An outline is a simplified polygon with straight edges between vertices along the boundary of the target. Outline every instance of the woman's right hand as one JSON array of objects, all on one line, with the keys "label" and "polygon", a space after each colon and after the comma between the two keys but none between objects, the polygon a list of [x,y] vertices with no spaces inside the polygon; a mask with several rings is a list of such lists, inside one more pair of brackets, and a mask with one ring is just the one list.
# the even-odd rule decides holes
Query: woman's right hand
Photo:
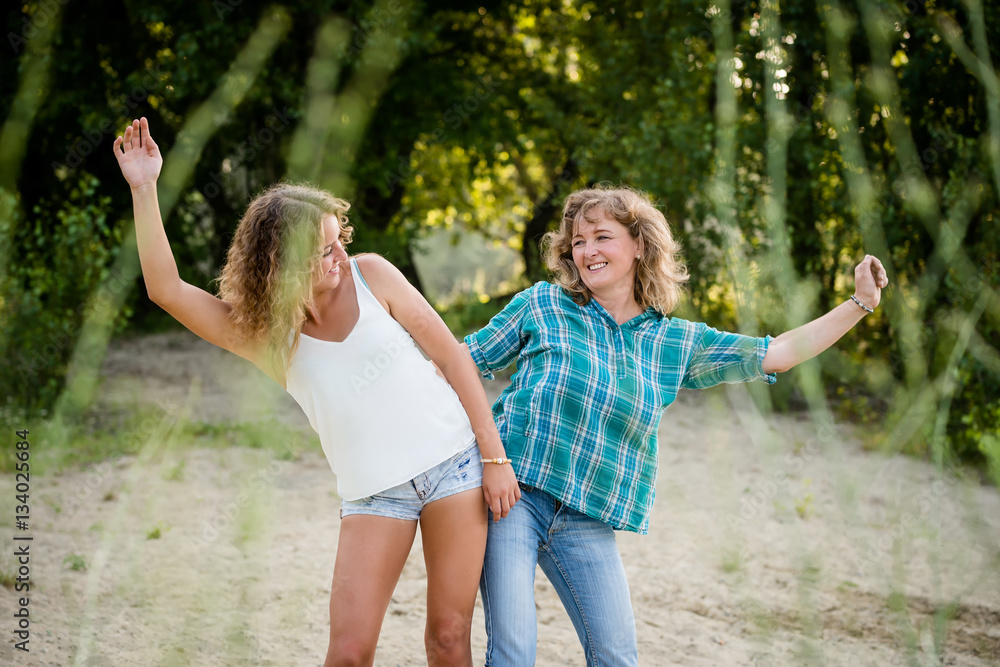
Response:
[{"label": "woman's right hand", "polygon": [[133,190],[148,185],[155,184],[161,169],[163,160],[157,145],[149,134],[148,121],[143,117],[131,123],[122,136],[118,136],[114,143],[114,153],[125,178]]}]

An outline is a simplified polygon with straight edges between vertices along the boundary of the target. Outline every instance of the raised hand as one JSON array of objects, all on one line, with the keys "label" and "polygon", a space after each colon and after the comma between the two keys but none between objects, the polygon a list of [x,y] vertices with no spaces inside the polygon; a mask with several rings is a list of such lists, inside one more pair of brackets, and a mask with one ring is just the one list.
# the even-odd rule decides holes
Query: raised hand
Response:
[{"label": "raised hand", "polygon": [[126,129],[123,136],[117,136],[113,146],[115,155],[124,176],[133,190],[151,184],[155,184],[161,169],[163,160],[157,145],[150,135],[147,118],[143,117],[136,120]]},{"label": "raised hand", "polygon": [[862,303],[872,309],[878,306],[881,296],[881,289],[888,285],[887,273],[879,259],[867,254],[864,259],[855,269],[855,297]]}]

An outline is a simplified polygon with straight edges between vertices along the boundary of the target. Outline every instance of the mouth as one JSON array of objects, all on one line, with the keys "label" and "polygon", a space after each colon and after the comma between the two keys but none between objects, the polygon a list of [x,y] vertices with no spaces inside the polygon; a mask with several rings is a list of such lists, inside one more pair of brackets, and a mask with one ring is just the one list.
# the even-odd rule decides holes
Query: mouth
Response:
[{"label": "mouth", "polygon": [[339,273],[339,262],[338,264],[334,264],[330,271],[329,270],[328,275],[332,274],[336,274]]},{"label": "mouth", "polygon": [[588,270],[593,271],[597,271],[607,266],[608,262],[601,262],[593,264],[587,266]]}]

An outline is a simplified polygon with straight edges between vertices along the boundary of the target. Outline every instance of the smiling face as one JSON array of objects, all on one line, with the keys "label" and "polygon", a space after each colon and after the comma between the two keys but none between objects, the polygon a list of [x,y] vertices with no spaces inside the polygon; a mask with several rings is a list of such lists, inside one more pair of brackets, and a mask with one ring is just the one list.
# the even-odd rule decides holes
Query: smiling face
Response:
[{"label": "smiling face", "polygon": [[336,215],[328,215],[323,221],[324,244],[322,249],[321,272],[314,285],[314,294],[334,289],[339,285],[341,276],[342,264],[348,257],[341,240],[341,229]]},{"label": "smiling face", "polygon": [[609,296],[620,291],[631,295],[634,289],[639,241],[632,237],[628,228],[599,208],[589,211],[590,222],[582,216],[575,226],[572,241],[573,260],[585,286],[596,296]]}]

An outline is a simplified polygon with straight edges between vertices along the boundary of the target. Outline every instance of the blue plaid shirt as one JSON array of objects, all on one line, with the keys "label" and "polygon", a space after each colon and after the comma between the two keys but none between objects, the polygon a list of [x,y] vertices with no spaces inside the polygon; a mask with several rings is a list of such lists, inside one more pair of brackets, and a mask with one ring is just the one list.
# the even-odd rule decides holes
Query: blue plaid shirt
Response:
[{"label": "blue plaid shirt", "polygon": [[761,363],[772,337],[756,338],[719,331],[704,324],[665,317],[651,308],[620,326],[595,299],[580,307],[558,286],[541,282],[519,293],[486,327],[464,339],[474,360],[486,379],[517,359],[517,373],[492,408],[497,427],[520,482],[550,494],[568,506],[616,528],[646,534],[657,478],[657,432],[662,413],[675,399],[679,388],[701,389],[725,382],[776,381],[776,375],[763,373]]}]

